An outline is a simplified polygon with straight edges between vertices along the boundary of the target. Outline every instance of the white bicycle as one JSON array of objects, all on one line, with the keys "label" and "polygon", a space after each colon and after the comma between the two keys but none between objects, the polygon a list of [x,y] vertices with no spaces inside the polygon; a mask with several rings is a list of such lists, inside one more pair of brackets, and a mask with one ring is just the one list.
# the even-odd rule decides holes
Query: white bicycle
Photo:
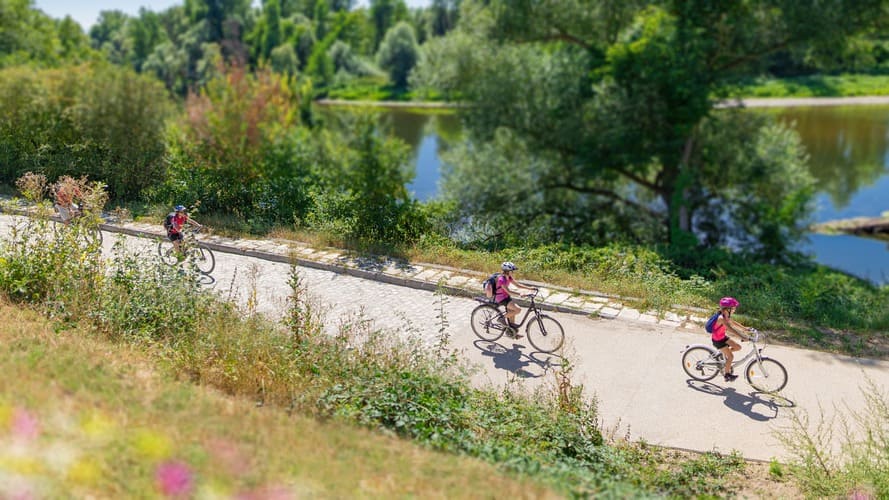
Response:
[{"label": "white bicycle", "polygon": [[[758,342],[765,343],[766,335],[752,328],[748,341],[752,344],[751,350],[741,357],[736,356],[732,364],[732,368],[746,364],[744,368],[744,377],[749,384],[756,389],[768,393],[777,393],[786,386],[788,379],[787,371],[781,363],[774,359],[761,355],[765,345],[757,347]],[[701,344],[692,344],[685,347],[682,356],[682,363],[684,371],[693,379],[701,381],[709,381],[724,371],[725,359],[723,354],[713,346]]]}]

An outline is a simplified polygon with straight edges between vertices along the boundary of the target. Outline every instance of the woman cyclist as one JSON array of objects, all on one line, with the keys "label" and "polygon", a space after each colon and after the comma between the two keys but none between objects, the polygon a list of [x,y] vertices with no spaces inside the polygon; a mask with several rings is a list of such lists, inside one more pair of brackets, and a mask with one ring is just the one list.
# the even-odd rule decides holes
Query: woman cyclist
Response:
[{"label": "woman cyclist", "polygon": [[729,337],[726,332],[730,331],[741,338],[746,341],[748,337],[741,332],[750,329],[732,319],[732,315],[739,304],[738,300],[732,297],[723,297],[719,302],[719,315],[713,327],[711,338],[713,345],[722,352],[725,358],[725,368],[724,377],[725,381],[730,382],[735,380],[738,377],[732,373],[733,352],[741,349],[740,345]]},{"label": "woman cyclist", "polygon": [[519,338],[518,332],[518,326],[515,322],[516,316],[520,313],[521,309],[514,301],[513,303],[511,296],[514,291],[513,287],[526,290],[532,292],[536,289],[519,284],[513,277],[512,273],[517,270],[516,265],[508,261],[502,263],[501,267],[502,273],[497,279],[494,300],[495,304],[505,306],[506,310],[505,316],[512,331],[511,335],[515,338]]}]

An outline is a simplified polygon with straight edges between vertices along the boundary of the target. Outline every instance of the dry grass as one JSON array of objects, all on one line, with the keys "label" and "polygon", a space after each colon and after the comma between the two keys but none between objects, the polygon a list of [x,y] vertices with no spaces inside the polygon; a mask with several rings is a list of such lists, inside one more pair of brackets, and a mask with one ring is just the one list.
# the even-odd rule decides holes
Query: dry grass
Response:
[{"label": "dry grass", "polygon": [[428,451],[410,443],[335,422],[320,422],[273,408],[260,407],[252,400],[224,396],[219,392],[177,380],[151,364],[149,355],[131,346],[108,343],[78,329],[67,330],[27,310],[0,304],[0,371],[0,425],[0,448],[0,496],[148,497],[178,484],[194,496],[251,494],[263,499],[280,492],[280,498],[314,497],[420,497],[424,498],[489,497],[547,498],[556,496],[541,486],[505,475],[480,461]]}]

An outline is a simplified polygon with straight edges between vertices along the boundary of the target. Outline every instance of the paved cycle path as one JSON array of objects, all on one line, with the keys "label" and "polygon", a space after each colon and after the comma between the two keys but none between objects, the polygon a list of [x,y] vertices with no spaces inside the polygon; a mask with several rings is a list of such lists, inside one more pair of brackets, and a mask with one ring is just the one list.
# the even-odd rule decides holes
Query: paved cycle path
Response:
[{"label": "paved cycle path", "polygon": [[[681,321],[652,321],[640,313],[622,314],[616,299],[608,299],[599,309],[613,305],[618,314],[596,317],[569,312],[549,312],[563,324],[566,334],[565,358],[571,360],[571,380],[584,386],[588,395],[597,397],[602,428],[611,436],[700,451],[740,451],[743,456],[754,459],[788,458],[789,453],[775,437],[787,426],[792,411],[806,411],[815,424],[822,413],[829,417],[838,409],[862,410],[865,402],[859,389],[867,376],[883,389],[889,387],[889,362],[854,358],[782,346],[768,346],[765,352],[783,363],[789,372],[789,383],[779,399],[758,393],[741,379],[725,384],[719,377],[708,383],[690,381],[680,366],[681,350],[689,343],[707,343],[707,336],[692,315]],[[433,286],[427,288],[405,278],[366,269],[348,269],[349,260],[333,251],[315,251],[318,261],[301,258],[298,272],[315,304],[326,314],[325,326],[330,333],[347,324],[392,330],[393,334],[417,336],[432,345],[443,332],[468,361],[479,368],[473,379],[477,384],[512,384],[532,390],[541,385],[554,384],[553,371],[566,363],[564,358],[537,353],[525,339],[501,339],[495,343],[481,341],[470,331],[469,316],[477,302],[466,296],[435,294]],[[218,266],[206,285],[240,304],[253,303],[256,311],[279,317],[287,304],[289,267],[287,254],[294,251],[280,243],[214,238]],[[128,236],[124,238],[129,249],[155,259],[155,239]],[[110,229],[136,234],[157,229],[131,224]],[[1,215],[0,226],[3,235],[18,218]],[[105,253],[109,253],[116,238],[114,232],[105,232]],[[465,289],[468,295],[480,285],[473,283]],[[425,270],[430,276],[447,269]],[[277,254],[270,252],[269,245],[278,245]],[[445,323],[435,319],[444,310]],[[463,274],[451,269],[451,277]]]}]

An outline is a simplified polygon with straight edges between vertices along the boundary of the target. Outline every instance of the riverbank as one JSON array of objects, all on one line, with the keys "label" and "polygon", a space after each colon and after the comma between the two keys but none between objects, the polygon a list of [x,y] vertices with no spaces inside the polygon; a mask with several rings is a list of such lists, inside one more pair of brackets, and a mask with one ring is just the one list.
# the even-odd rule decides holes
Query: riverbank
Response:
[{"label": "riverbank", "polygon": [[[717,108],[745,107],[750,108],[810,107],[815,106],[848,106],[871,105],[889,105],[889,96],[851,96],[849,97],[786,97],[764,98],[746,98],[722,101],[716,104]],[[360,107],[371,107],[407,110],[411,109],[434,110],[456,110],[467,106],[466,104],[447,102],[413,101],[383,101],[361,100],[319,99],[314,103],[325,106]]]},{"label": "riverbank", "polygon": [[880,217],[857,217],[855,218],[830,221],[813,226],[812,231],[824,234],[833,234],[842,233],[851,234],[883,240],[889,240],[889,212]]}]

